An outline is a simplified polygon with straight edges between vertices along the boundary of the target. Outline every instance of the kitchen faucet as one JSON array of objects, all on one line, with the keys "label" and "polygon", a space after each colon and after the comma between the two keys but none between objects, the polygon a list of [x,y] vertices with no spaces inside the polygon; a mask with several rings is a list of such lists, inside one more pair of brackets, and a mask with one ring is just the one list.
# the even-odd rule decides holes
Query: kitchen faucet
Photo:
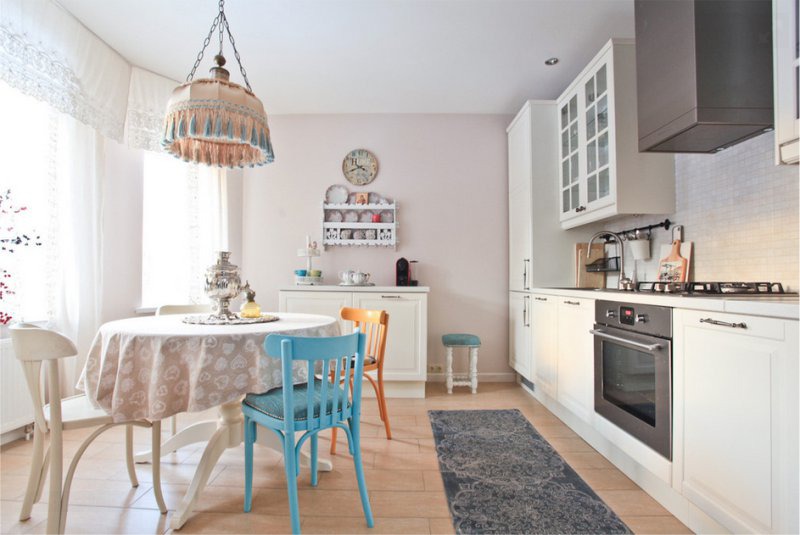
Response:
[{"label": "kitchen faucet", "polygon": [[600,231],[593,235],[589,242],[587,252],[587,260],[591,252],[592,244],[596,238],[611,236],[615,239],[619,249],[619,257],[620,263],[618,289],[627,291],[634,290],[634,285],[630,278],[627,278],[624,271],[624,245],[621,237],[617,233],[609,231]]}]

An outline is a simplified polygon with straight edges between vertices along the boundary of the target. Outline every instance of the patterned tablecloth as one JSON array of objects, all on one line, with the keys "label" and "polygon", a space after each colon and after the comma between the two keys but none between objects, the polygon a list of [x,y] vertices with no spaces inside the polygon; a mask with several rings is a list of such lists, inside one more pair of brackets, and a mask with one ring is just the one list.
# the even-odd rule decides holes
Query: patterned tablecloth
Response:
[{"label": "patterned tablecloth", "polygon": [[[334,317],[303,314],[281,313],[277,322],[248,325],[191,325],[182,322],[182,315],[156,316],[112,321],[101,326],[94,340],[78,385],[96,405],[109,413],[116,422],[144,418],[157,421],[181,412],[202,411],[234,400],[249,392],[263,392],[282,385],[280,359],[268,357],[263,350],[263,341],[268,334],[277,333],[312,337],[340,335],[339,323]],[[306,368],[298,364],[295,371],[295,382],[306,382]]]}]

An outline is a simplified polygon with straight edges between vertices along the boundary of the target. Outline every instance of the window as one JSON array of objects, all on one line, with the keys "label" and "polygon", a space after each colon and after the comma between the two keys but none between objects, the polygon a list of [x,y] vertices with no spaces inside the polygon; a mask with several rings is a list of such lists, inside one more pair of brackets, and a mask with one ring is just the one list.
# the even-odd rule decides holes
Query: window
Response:
[{"label": "window", "polygon": [[203,289],[205,268],[214,263],[214,251],[219,250],[218,241],[220,224],[219,195],[216,169],[186,163],[167,154],[145,151],[143,173],[143,241],[142,264],[142,307],[156,307],[163,304],[178,304],[206,301]]},{"label": "window", "polygon": [[49,319],[53,305],[48,285],[52,278],[47,275],[56,267],[55,252],[56,248],[54,227],[57,215],[55,184],[56,146],[55,134],[56,114],[48,105],[23,94],[0,81],[0,111],[5,127],[0,129],[0,159],[3,163],[0,179],[0,282],[0,325],[14,321],[37,321]]}]

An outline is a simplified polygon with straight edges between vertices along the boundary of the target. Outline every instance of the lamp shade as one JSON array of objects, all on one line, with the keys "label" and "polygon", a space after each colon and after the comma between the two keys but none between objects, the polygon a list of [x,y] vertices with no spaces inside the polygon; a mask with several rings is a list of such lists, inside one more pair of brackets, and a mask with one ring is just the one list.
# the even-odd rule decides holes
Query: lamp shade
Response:
[{"label": "lamp shade", "polygon": [[194,80],[179,86],[174,90],[168,103],[161,145],[168,152],[186,161],[221,167],[252,167],[273,162],[274,156],[266,114],[262,103],[250,90],[221,77]]}]

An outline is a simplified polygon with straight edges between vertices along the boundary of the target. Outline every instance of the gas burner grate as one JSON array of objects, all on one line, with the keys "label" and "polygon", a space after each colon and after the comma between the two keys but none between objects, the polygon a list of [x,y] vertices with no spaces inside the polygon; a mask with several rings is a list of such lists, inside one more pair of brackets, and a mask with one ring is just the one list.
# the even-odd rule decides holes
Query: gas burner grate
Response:
[{"label": "gas burner grate", "polygon": [[785,293],[781,283],[759,282],[639,282],[636,287],[636,291],[641,292],[693,295],[743,294],[781,294]]}]

